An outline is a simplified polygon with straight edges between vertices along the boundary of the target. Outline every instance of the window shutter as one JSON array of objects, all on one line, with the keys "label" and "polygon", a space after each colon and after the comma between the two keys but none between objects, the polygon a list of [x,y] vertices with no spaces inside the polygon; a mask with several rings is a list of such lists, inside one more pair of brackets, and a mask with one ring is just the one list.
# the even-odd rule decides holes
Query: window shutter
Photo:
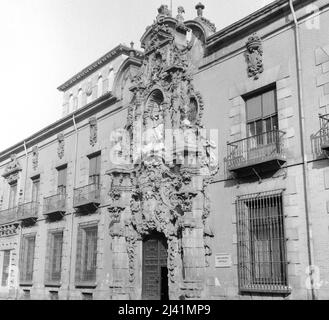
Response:
[{"label": "window shutter", "polygon": [[265,92],[262,96],[262,97],[263,117],[265,118],[272,115],[276,113],[276,105],[275,90],[270,90],[272,91]]},{"label": "window shutter", "polygon": [[84,231],[80,226],[78,230],[77,241],[77,246],[76,265],[76,271],[75,278],[76,282],[82,281],[81,280],[81,269],[82,251],[83,239]]},{"label": "window shutter", "polygon": [[52,233],[50,232],[48,232],[47,241],[46,252],[45,269],[45,277],[46,281],[51,281],[51,276],[50,272],[52,247]]},{"label": "window shutter", "polygon": [[2,280],[1,285],[4,287],[6,287],[8,284],[9,268],[10,264],[10,250],[5,250],[3,255],[2,276]]},{"label": "window shutter", "polygon": [[252,98],[251,98],[246,101],[247,118],[247,122],[262,118],[262,100],[261,96],[257,96]]}]

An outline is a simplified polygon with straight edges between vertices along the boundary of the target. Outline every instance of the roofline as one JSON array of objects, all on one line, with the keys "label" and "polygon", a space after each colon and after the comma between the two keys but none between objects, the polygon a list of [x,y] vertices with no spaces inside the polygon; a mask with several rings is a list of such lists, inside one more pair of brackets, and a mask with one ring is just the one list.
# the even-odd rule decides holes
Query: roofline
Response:
[{"label": "roofline", "polygon": [[135,49],[132,49],[122,44],[120,44],[114,48],[110,51],[104,55],[75,75],[63,84],[56,88],[60,91],[65,91],[73,86],[78,82],[89,76],[92,73],[102,67],[107,63],[122,54],[125,54],[129,56],[131,51],[133,50],[136,58],[142,58],[143,56],[143,52]]},{"label": "roofline", "polygon": [[[279,16],[282,11],[286,11],[290,13],[289,2],[288,0],[277,0],[273,2],[256,11],[226,27],[218,31],[212,35],[207,38],[206,42],[207,48],[212,47],[227,38],[235,35],[235,33],[241,33],[241,30],[245,32],[261,22],[266,20],[270,16]],[[315,0],[294,0],[293,2],[297,9],[306,5]]]},{"label": "roofline", "polygon": [[28,148],[32,145],[34,145],[50,137],[51,136],[72,126],[72,122],[73,116],[77,121],[81,121],[89,116],[91,116],[96,112],[103,110],[103,109],[115,104],[119,100],[114,96],[112,92],[108,92],[108,93],[82,108],[75,111],[69,114],[65,117],[58,120],[45,127],[27,138],[4,150],[0,152],[0,161],[2,161],[12,154],[14,153],[18,153],[24,150],[24,143]]}]

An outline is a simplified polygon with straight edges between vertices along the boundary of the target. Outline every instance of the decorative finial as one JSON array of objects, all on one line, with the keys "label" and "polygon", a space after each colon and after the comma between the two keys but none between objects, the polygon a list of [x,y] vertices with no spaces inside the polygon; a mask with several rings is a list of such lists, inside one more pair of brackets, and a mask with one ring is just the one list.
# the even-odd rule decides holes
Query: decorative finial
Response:
[{"label": "decorative finial", "polygon": [[195,10],[196,8],[197,12],[198,17],[202,17],[203,15],[203,11],[205,8],[205,6],[200,2],[196,5]]},{"label": "decorative finial", "polygon": [[183,14],[185,13],[185,9],[181,6],[179,6],[178,9],[178,14],[176,18],[179,22],[184,22],[184,19]]},{"label": "decorative finial", "polygon": [[132,40],[130,43],[130,57],[134,57],[135,55],[134,43]]}]

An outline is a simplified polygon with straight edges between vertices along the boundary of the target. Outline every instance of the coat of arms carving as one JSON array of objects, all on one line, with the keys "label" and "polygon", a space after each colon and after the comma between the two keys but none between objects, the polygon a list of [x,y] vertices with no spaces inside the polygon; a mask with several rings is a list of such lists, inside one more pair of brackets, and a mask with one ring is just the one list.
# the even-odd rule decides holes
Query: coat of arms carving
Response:
[{"label": "coat of arms carving", "polygon": [[258,79],[260,74],[264,71],[263,62],[263,52],[262,43],[260,38],[255,32],[253,35],[249,37],[245,47],[247,47],[246,58],[248,66],[248,76],[253,77],[255,81],[256,80]]}]

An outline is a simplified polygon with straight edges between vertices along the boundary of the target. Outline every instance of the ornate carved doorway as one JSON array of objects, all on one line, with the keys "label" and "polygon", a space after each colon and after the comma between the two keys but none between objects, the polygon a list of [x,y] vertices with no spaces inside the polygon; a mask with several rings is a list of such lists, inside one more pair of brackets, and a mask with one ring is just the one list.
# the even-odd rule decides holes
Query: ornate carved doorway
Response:
[{"label": "ornate carved doorway", "polygon": [[168,279],[167,256],[167,245],[165,237],[159,233],[152,233],[151,235],[146,237],[143,242],[143,262],[142,285],[142,300],[168,300]]}]

